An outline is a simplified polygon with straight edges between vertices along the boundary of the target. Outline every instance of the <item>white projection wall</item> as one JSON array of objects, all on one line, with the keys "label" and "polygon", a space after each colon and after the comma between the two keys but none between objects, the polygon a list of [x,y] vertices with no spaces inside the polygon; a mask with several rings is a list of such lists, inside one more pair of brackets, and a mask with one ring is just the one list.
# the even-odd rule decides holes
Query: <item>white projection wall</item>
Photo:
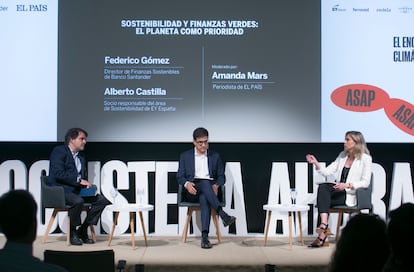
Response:
[{"label": "white projection wall", "polygon": [[58,28],[57,21],[58,1],[23,1],[1,0],[0,5],[0,97],[1,101],[0,112],[0,121],[2,128],[0,141],[55,141],[57,133],[57,34]]}]

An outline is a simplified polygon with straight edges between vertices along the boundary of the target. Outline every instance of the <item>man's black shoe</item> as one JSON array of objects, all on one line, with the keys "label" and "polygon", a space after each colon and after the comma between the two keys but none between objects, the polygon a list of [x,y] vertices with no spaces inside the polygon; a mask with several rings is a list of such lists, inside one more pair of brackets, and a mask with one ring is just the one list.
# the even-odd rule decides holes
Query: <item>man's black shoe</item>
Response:
[{"label": "man's black shoe", "polygon": [[231,216],[226,217],[228,218],[223,219],[223,223],[224,227],[226,227],[233,224],[234,222],[235,224],[236,218],[237,217]]},{"label": "man's black shoe", "polygon": [[222,218],[224,227],[226,227],[233,224],[234,222],[235,224],[236,218],[237,217],[226,215],[228,216],[226,216]]},{"label": "man's black shoe", "polygon": [[73,245],[79,245],[79,246],[83,244],[81,240],[78,236],[76,232],[72,232],[70,235],[70,244]]},{"label": "man's black shoe", "polygon": [[212,246],[209,240],[207,239],[209,238],[202,238],[201,243],[201,248],[205,249],[209,249],[213,247]]},{"label": "man's black shoe", "polygon": [[77,232],[77,236],[84,242],[82,243],[89,244],[94,244],[94,241],[88,237],[87,230],[86,228],[85,230],[79,229]]},{"label": "man's black shoe", "polygon": [[218,213],[221,218],[223,222],[224,227],[226,227],[233,224],[236,220],[236,217],[228,215],[224,210],[220,209],[219,209]]}]

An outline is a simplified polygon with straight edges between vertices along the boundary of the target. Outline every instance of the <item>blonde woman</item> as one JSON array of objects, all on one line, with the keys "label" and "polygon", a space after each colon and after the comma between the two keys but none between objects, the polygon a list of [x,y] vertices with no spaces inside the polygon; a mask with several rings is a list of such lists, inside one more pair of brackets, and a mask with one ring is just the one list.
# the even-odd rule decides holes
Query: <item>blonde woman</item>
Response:
[{"label": "blonde woman", "polygon": [[340,152],[336,160],[326,167],[321,166],[315,156],[311,154],[306,155],[307,162],[313,164],[318,173],[326,177],[333,176],[335,180],[319,184],[317,195],[317,202],[320,224],[317,230],[318,236],[308,247],[320,247],[329,245],[327,238],[330,233],[328,226],[329,213],[329,208],[334,205],[339,205],[356,206],[356,189],[361,188],[367,188],[370,182],[372,171],[372,160],[364,138],[361,132],[355,131],[349,131],[345,133],[344,150]]}]

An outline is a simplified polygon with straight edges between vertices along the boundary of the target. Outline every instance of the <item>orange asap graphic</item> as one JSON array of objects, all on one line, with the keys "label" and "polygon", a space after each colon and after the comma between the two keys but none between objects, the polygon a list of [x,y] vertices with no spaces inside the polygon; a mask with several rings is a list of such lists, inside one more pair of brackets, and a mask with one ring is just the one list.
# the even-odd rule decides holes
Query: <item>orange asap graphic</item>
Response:
[{"label": "orange asap graphic", "polygon": [[357,112],[366,112],[375,111],[383,108],[387,116],[393,124],[406,133],[414,136],[414,105],[401,99],[390,98],[386,91],[376,86],[365,84],[349,84],[337,88],[332,92],[331,97],[332,102],[337,106],[345,110]]}]

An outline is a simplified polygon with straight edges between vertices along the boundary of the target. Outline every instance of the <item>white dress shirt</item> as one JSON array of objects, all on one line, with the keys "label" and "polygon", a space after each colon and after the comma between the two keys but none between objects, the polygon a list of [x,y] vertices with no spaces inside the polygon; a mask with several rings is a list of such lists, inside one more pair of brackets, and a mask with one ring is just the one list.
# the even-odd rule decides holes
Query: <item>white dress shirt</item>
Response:
[{"label": "white dress shirt", "polygon": [[195,178],[205,179],[209,179],[211,177],[209,176],[208,161],[207,152],[203,154],[198,154],[195,148]]}]

